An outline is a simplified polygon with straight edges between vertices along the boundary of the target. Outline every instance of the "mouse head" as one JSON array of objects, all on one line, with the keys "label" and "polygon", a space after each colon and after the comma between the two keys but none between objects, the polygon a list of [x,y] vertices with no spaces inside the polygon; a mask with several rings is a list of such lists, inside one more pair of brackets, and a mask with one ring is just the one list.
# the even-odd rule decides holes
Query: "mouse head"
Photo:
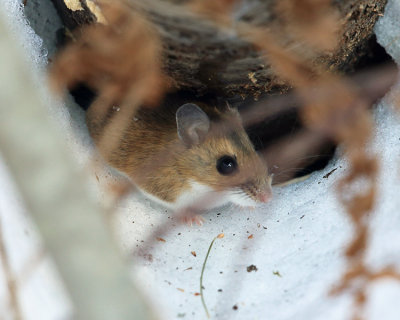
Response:
[{"label": "mouse head", "polygon": [[177,132],[179,138],[185,146],[185,153],[178,163],[179,172],[187,178],[225,194],[231,202],[244,206],[253,206],[261,202],[267,202],[271,197],[271,181],[266,164],[256,152],[244,129],[238,111],[230,108],[224,111],[220,111],[215,108],[205,108],[206,112],[196,105],[189,103],[181,106],[176,112]]}]

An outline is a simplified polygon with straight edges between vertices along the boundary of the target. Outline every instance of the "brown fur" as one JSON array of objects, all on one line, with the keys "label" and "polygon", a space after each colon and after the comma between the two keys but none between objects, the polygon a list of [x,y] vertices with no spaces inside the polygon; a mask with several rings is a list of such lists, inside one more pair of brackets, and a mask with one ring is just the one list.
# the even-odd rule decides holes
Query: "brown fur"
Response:
[{"label": "brown fur", "polygon": [[[146,109],[140,109],[119,138],[119,143],[113,150],[101,155],[109,164],[128,175],[141,189],[167,202],[174,202],[179,195],[189,187],[189,179],[212,187],[216,192],[239,186],[254,199],[257,190],[263,190],[269,182],[267,168],[255,151],[249,139],[242,126],[238,112],[228,109],[222,112],[213,107],[198,104],[209,117],[211,121],[211,128],[204,142],[188,149],[178,137],[175,113],[180,105],[176,104],[154,110]],[[96,118],[95,110],[88,109],[87,122],[89,130],[96,144],[101,140],[102,130],[107,123],[111,120],[119,108],[112,107],[104,119]],[[239,171],[231,176],[224,176],[218,173],[216,166],[217,159],[225,155],[235,156],[237,160]]]}]

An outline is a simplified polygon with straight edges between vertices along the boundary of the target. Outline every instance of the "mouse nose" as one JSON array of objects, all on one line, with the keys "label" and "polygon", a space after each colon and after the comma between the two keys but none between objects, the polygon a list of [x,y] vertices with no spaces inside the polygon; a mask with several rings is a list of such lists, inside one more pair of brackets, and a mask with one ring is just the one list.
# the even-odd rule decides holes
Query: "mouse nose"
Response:
[{"label": "mouse nose", "polygon": [[263,203],[266,203],[270,201],[272,197],[272,193],[271,190],[265,190],[258,192],[257,197],[258,200]]}]

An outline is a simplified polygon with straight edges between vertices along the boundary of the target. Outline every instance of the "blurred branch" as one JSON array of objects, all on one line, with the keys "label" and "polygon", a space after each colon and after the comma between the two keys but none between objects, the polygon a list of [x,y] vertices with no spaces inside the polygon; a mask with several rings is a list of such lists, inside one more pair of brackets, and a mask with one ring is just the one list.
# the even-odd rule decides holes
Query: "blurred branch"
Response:
[{"label": "blurred branch", "polygon": [[[398,77],[398,70],[395,64],[389,62],[389,64],[359,72],[351,76],[344,78],[348,86],[353,88],[355,92],[367,102],[366,106],[370,106],[385,95],[385,93],[389,91],[390,87],[394,85]],[[241,113],[245,127],[249,126],[258,122],[262,119],[274,116],[279,113],[287,111],[294,108],[302,108],[305,103],[304,99],[297,92],[293,91],[291,93],[271,96],[249,106]],[[341,91],[330,83],[322,83],[317,87],[311,87],[305,88],[305,94],[309,100],[318,100],[323,96],[331,93],[339,95]]]},{"label": "blurred branch", "polygon": [[25,201],[41,233],[45,244],[55,261],[73,301],[79,319],[155,319],[143,298],[131,282],[128,271],[112,242],[103,214],[89,194],[85,176],[73,161],[63,139],[49,118],[36,91],[32,78],[18,50],[0,19],[0,67],[2,71],[0,77],[0,149],[17,183]]},{"label": "blurred branch", "polygon": [[10,266],[7,252],[6,247],[4,242],[3,231],[3,225],[0,219],[0,260],[4,274],[5,279],[6,279],[9,296],[10,304],[14,316],[14,320],[22,320],[21,312],[18,299],[17,286],[16,280]]}]

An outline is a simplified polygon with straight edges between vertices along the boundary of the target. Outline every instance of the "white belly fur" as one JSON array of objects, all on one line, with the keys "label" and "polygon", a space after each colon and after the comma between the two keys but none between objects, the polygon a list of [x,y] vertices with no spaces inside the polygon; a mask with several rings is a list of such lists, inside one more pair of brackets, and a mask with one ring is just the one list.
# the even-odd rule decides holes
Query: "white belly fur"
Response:
[{"label": "white belly fur", "polygon": [[167,202],[160,199],[140,189],[143,194],[148,198],[153,201],[169,209],[176,211],[186,208],[190,208],[194,210],[202,211],[207,210],[225,205],[229,202],[229,197],[227,192],[216,192],[211,188],[205,185],[192,181],[190,183],[191,187],[186,191],[185,191],[177,198],[175,202]]}]

